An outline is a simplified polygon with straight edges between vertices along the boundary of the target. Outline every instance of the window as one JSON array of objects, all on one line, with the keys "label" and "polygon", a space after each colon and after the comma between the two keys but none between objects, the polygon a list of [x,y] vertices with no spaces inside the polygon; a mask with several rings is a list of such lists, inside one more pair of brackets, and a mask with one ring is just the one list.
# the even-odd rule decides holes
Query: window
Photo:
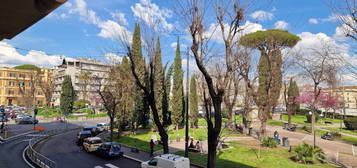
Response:
[{"label": "window", "polygon": [[25,86],[25,82],[21,81],[23,82],[19,82],[20,87],[24,87]]},{"label": "window", "polygon": [[14,90],[8,90],[8,95],[13,95],[14,94]]},{"label": "window", "polygon": [[42,95],[44,94],[40,91],[38,91],[37,95]]},{"label": "window", "polygon": [[9,81],[9,86],[15,86],[15,82],[13,81]]},{"label": "window", "polygon": [[42,105],[43,101],[42,100],[38,100],[37,103],[38,105]]},{"label": "window", "polygon": [[16,73],[9,73],[9,75],[7,76],[12,77],[16,77]]},{"label": "window", "polygon": [[25,78],[27,76],[24,74],[19,74],[20,79],[21,78]]}]

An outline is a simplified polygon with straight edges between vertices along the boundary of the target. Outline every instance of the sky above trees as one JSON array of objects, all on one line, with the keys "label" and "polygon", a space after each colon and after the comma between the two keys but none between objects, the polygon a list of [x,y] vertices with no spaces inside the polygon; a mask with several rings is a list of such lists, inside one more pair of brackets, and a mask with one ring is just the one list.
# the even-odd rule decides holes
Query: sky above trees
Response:
[{"label": "sky above trees", "polygon": [[[156,28],[161,35],[161,44],[163,61],[172,63],[174,59],[177,37],[180,37],[182,54],[191,45],[188,34],[178,15],[177,0],[109,0],[105,1],[99,0],[68,0],[68,2],[12,40],[4,40],[0,42],[0,66],[13,66],[21,64],[32,64],[49,67],[61,63],[61,58],[68,57],[73,58],[86,57],[103,61],[118,59],[123,55],[118,49],[117,35],[124,32],[131,36],[135,23],[146,24],[158,19],[161,23]],[[244,33],[249,33],[261,30],[276,28],[283,29],[299,36],[302,40],[297,44],[295,48],[321,47],[320,40],[326,41],[335,45],[341,49],[341,53],[353,63],[357,62],[356,58],[352,54],[352,44],[344,37],[328,0],[271,0],[262,2],[258,1],[253,5],[249,5],[245,13]],[[220,33],[214,18],[215,13],[207,13],[213,18],[205,20],[205,24],[209,25],[205,34],[212,35],[211,41],[217,44],[215,49],[218,53],[223,45],[220,37]],[[351,76],[345,74],[345,80],[350,84],[357,84]],[[191,69],[196,69],[194,61],[190,61]],[[183,59],[183,66],[186,66],[187,59]]]}]

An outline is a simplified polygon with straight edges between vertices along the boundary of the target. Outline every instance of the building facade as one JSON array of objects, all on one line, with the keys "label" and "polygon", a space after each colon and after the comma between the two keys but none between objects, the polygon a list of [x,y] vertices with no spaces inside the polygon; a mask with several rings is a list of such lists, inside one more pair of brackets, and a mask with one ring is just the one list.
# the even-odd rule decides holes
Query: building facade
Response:
[{"label": "building facade", "polygon": [[67,75],[71,76],[72,84],[74,88],[76,95],[76,99],[78,100],[82,99],[87,100],[91,102],[91,104],[97,104],[94,102],[92,102],[92,96],[97,95],[96,91],[97,83],[93,78],[98,78],[105,79],[107,75],[110,70],[110,65],[104,64],[97,61],[84,58],[77,59],[73,59],[69,60],[64,59],[61,65],[57,66],[54,71],[55,75],[54,76],[55,89],[53,96],[55,105],[60,105],[60,98],[62,86],[63,79]]},{"label": "building facade", "polygon": [[342,101],[344,102],[346,108],[357,108],[357,86],[341,86],[343,87],[333,88],[324,88],[323,91],[330,94],[331,95],[337,97]]},{"label": "building facade", "polygon": [[41,68],[37,70],[18,69],[6,67],[0,67],[0,104],[9,106],[12,105],[27,106],[31,105],[44,106],[46,103],[46,98],[43,90],[40,85],[40,82],[48,82],[51,77],[53,71],[51,69]]}]

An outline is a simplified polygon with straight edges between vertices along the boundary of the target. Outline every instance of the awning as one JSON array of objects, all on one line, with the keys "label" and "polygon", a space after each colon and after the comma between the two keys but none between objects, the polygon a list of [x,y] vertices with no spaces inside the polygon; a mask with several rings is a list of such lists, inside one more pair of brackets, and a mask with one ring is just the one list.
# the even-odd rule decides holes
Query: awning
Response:
[{"label": "awning", "polygon": [[14,37],[47,15],[55,9],[67,1],[68,0],[1,0],[0,3],[0,40],[5,39],[10,39]]}]

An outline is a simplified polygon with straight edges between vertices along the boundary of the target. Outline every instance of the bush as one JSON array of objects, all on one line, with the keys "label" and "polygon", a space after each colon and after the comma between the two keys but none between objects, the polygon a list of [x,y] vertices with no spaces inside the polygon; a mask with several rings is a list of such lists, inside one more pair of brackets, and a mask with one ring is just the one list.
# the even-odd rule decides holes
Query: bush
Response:
[{"label": "bush", "polygon": [[82,100],[79,100],[75,101],[73,105],[79,109],[83,108],[87,105],[85,104],[90,104],[90,102],[86,100],[80,99]]},{"label": "bush", "polygon": [[306,164],[313,164],[318,162],[323,163],[325,160],[325,155],[321,148],[317,147],[314,148],[313,146],[305,143],[304,143],[295,147],[294,152],[294,156],[291,158],[295,161],[300,162]]},{"label": "bush", "polygon": [[341,134],[340,133],[336,131],[331,131],[333,132],[330,132],[333,138],[341,138]]},{"label": "bush", "polygon": [[265,147],[271,147],[269,148],[277,147],[278,143],[277,140],[273,139],[275,138],[269,137],[264,137],[261,142],[261,145]]},{"label": "bush", "polygon": [[349,117],[345,119],[344,122],[345,125],[348,130],[357,130],[357,117]]},{"label": "bush", "polygon": [[[311,120],[312,117],[313,116],[308,113],[305,114],[307,121],[307,123],[311,123],[312,119]],[[319,119],[319,113],[315,112],[315,124]]]}]

